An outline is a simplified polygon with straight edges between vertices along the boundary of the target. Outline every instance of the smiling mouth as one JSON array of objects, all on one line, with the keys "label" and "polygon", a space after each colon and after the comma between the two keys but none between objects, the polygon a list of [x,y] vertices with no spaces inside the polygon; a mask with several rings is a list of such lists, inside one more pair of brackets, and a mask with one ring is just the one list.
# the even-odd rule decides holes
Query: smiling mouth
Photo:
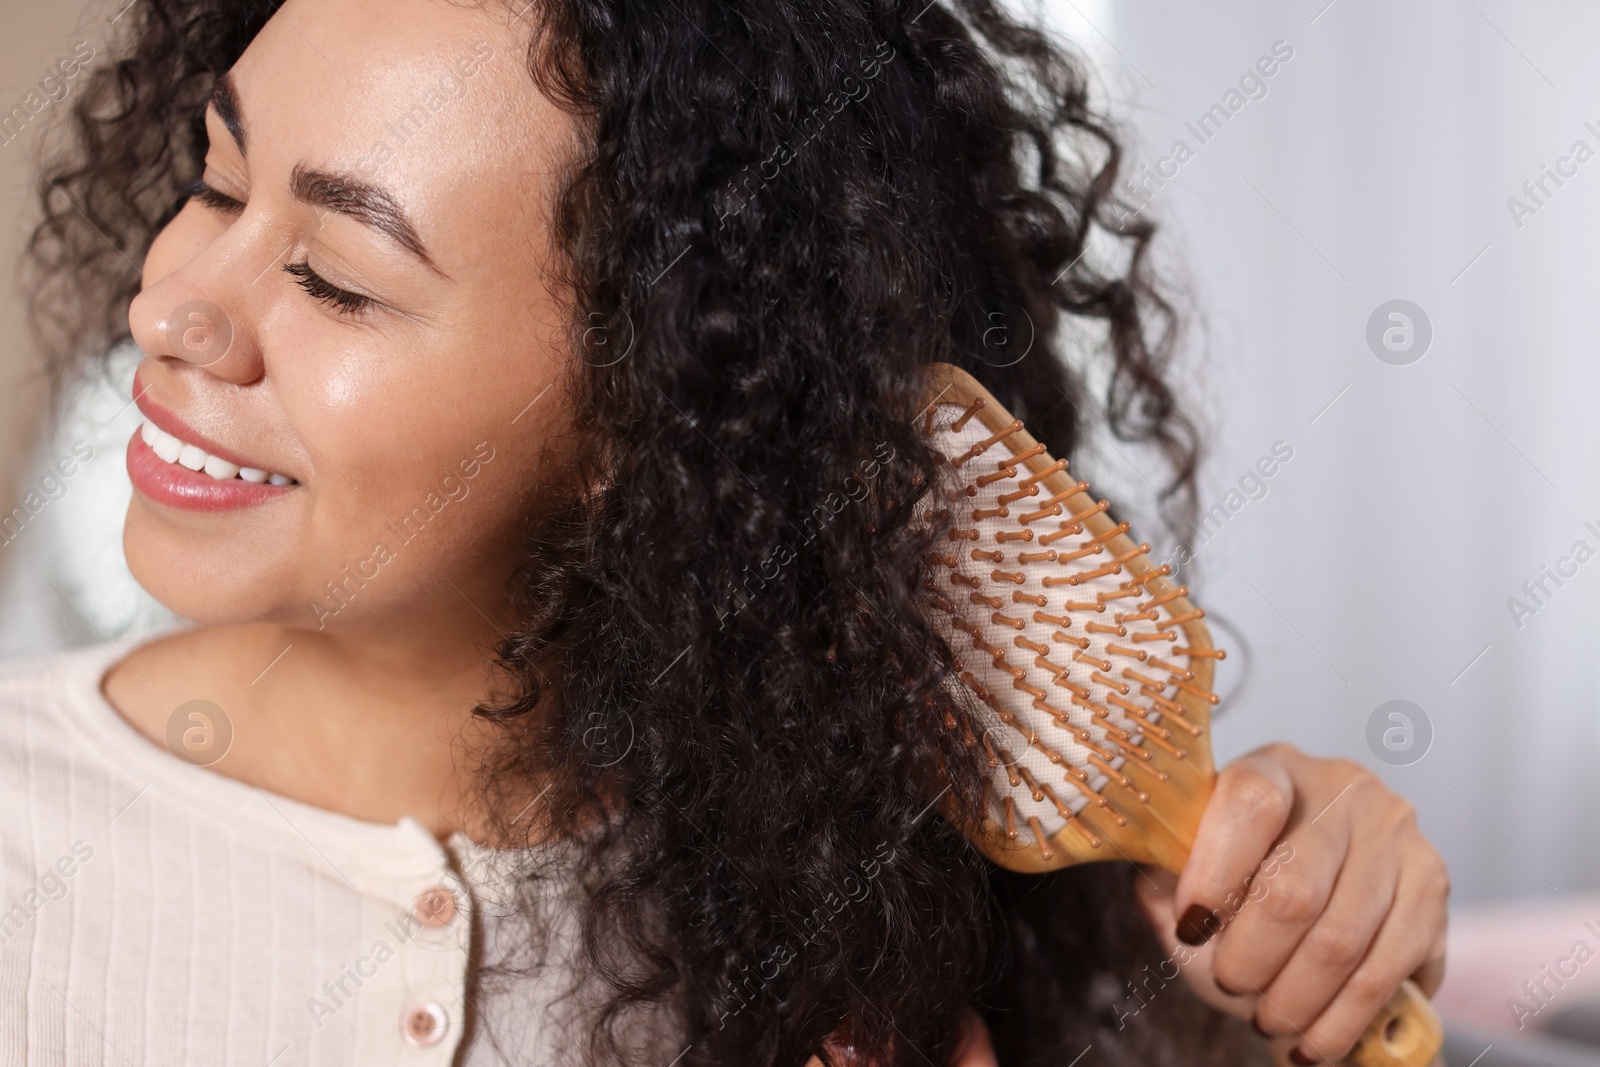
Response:
[{"label": "smiling mouth", "polygon": [[237,481],[278,486],[298,485],[296,480],[283,474],[237,464],[209,453],[195,444],[187,442],[155,425],[149,418],[144,418],[139,432],[143,441],[159,459],[168,464],[182,467],[197,473],[202,472],[218,482]]}]

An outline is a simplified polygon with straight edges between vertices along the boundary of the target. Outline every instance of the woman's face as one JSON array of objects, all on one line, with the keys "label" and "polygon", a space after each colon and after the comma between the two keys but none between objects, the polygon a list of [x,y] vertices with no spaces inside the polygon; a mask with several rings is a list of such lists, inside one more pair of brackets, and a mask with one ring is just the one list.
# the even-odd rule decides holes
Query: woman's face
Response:
[{"label": "woman's face", "polygon": [[574,121],[539,94],[525,66],[530,27],[498,3],[470,9],[442,0],[287,0],[238,61],[207,112],[206,192],[192,198],[153,243],[130,314],[133,337],[145,354],[133,390],[148,424],[128,445],[134,493],[124,534],[127,557],[139,582],[178,614],[206,622],[267,619],[329,630],[397,619],[421,626],[495,613],[512,566],[544,447],[564,428],[557,377],[565,358],[562,299],[547,288],[547,210],[558,177],[577,143]]}]

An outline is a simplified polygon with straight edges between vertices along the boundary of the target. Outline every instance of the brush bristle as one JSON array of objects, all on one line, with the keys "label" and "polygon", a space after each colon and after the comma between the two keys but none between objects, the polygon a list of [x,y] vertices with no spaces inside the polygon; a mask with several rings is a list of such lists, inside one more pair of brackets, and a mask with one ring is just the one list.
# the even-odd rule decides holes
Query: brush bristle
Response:
[{"label": "brush bristle", "polygon": [[1014,448],[1022,424],[1011,419],[994,431],[976,416],[984,401],[968,406],[941,404],[930,409],[925,425],[935,449],[947,457],[955,510],[948,542],[935,553],[931,592],[937,618],[959,662],[958,677],[978,699],[977,738],[992,769],[990,818],[1005,838],[1034,845],[1051,860],[1048,838],[1070,825],[1094,849],[1102,843],[1095,826],[1125,825],[1131,810],[1146,803],[1168,777],[1158,765],[1186,756],[1186,744],[1204,728],[1185,718],[1178,692],[1216,699],[1194,685],[1182,624],[1201,613],[1192,610],[1176,616],[1168,607],[1187,592],[1162,580],[1171,570],[1147,565],[1148,544],[1133,545],[1126,537],[1127,524],[1096,517],[1109,511],[1040,446]]}]

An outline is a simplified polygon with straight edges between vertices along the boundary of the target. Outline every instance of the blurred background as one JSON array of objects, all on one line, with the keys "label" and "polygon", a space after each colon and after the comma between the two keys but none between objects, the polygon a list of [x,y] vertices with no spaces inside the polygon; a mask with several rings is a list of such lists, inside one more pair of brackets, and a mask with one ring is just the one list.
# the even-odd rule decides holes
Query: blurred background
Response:
[{"label": "blurred background", "polygon": [[[1180,571],[1216,619],[1234,694],[1217,726],[1219,763],[1275,738],[1366,763],[1415,802],[1423,827],[1449,859],[1455,884],[1450,976],[1437,1001],[1451,1023],[1452,1064],[1600,1063],[1600,826],[1592,816],[1600,789],[1600,465],[1594,454],[1600,367],[1593,355],[1600,296],[1594,238],[1600,234],[1600,6],[1568,0],[1523,6],[1506,0],[1209,0],[1013,0],[1014,8],[1068,38],[1096,67],[1096,92],[1130,146],[1123,197],[1161,225],[1159,262],[1187,310],[1186,365],[1209,445],[1195,558]],[[127,640],[169,620],[118,573],[118,522],[127,491],[120,450],[136,424],[126,408],[128,363],[77,390],[55,424],[13,287],[0,301],[0,509],[0,656],[104,639]],[[33,215],[29,159],[74,88],[57,62],[102,51],[124,6],[9,0],[0,21],[0,253],[13,260]],[[1082,461],[1113,496],[1150,497],[1141,459],[1098,434]]]},{"label": "blurred background", "polygon": [[[1107,106],[1133,143],[1131,200],[1164,227],[1162,259],[1194,310],[1187,344],[1210,433],[1197,555],[1187,579],[1221,621],[1219,644],[1248,647],[1249,668],[1216,733],[1221,761],[1274,738],[1363,761],[1415,802],[1422,826],[1450,861],[1454,888],[1450,977],[1437,1002],[1455,1025],[1452,1063],[1534,1062],[1600,1062],[1591,1049],[1600,1034],[1600,869],[1595,847],[1600,717],[1600,463],[1595,459],[1600,208],[1600,7],[1563,0],[1533,5],[1487,0],[1108,1],[1092,5],[1061,0],[1032,7],[1093,56]],[[1256,468],[1276,448],[1293,458]]]}]

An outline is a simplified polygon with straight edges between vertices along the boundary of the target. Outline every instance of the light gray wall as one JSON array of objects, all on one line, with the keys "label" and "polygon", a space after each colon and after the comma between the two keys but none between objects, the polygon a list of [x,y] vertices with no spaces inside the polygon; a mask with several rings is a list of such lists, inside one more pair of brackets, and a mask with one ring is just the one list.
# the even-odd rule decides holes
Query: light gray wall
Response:
[{"label": "light gray wall", "polygon": [[[1527,6],[1500,0],[1271,0],[1132,0],[1115,4],[1100,25],[1114,47],[1099,48],[1109,100],[1153,165],[1181,138],[1195,151],[1147,209],[1166,224],[1167,263],[1181,268],[1202,317],[1192,338],[1214,434],[1204,500],[1213,505],[1279,440],[1295,453],[1203,548],[1193,580],[1199,601],[1234,624],[1253,646],[1253,674],[1217,733],[1224,759],[1275,737],[1365,761],[1416,802],[1425,828],[1451,860],[1458,901],[1595,887],[1600,881],[1596,826],[1600,551],[1596,221],[1600,214],[1600,8],[1570,0]],[[1366,339],[1368,316],[1394,298],[1419,304],[1432,324],[1433,342],[1422,359],[1404,366],[1380,362]],[[1388,766],[1367,739],[1367,722],[1382,703],[1411,700],[1433,725],[1431,749],[1409,766]],[[1295,54],[1205,145],[1186,128],[1280,40]],[[1506,602],[1582,539],[1597,555],[1518,624]],[[1595,155],[1518,225],[1506,201],[1539,175],[1581,139]],[[1050,17],[1081,21],[1081,8],[1064,0],[1043,0]]]}]

